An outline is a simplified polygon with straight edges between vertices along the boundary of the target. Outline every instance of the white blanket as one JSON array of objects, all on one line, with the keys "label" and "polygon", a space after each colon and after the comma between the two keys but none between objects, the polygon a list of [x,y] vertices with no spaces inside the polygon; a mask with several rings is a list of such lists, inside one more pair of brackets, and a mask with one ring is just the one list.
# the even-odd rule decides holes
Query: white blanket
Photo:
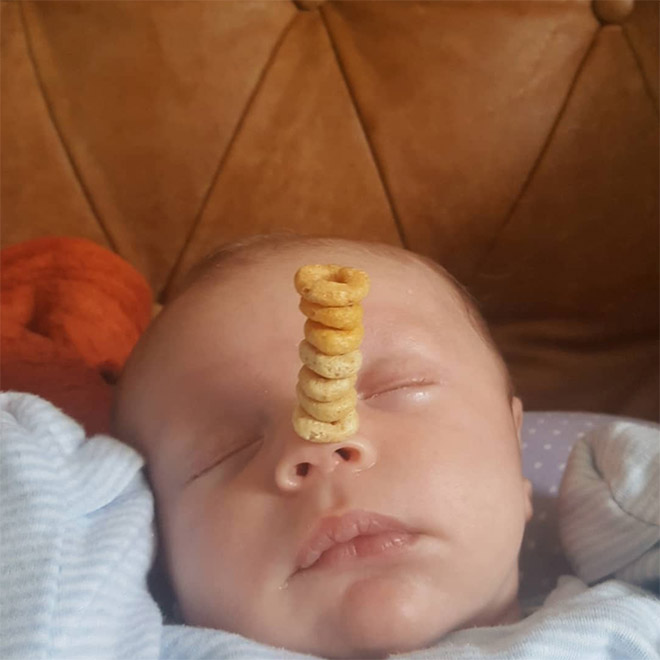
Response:
[{"label": "white blanket", "polygon": [[[1,605],[0,658],[54,658],[154,658],[275,659],[311,657],[261,645],[232,633],[165,624],[146,587],[146,576],[154,554],[153,499],[141,472],[142,460],[132,449],[105,435],[86,439],[80,426],[44,400],[34,396],[12,392],[0,394],[2,418],[0,599]],[[563,658],[624,659],[660,658],[660,600],[656,597],[660,575],[660,474],[659,437],[657,427],[620,422],[598,429],[580,441],[571,455],[561,493],[561,535],[577,576],[563,576],[542,607],[516,624],[498,627],[469,629],[449,634],[434,647],[401,656],[412,659],[510,658],[559,660]]]}]

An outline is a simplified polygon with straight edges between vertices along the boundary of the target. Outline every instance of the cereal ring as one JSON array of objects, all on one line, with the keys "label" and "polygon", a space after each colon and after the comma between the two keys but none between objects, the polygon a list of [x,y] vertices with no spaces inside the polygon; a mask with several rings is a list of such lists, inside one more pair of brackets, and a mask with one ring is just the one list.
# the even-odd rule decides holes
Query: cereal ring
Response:
[{"label": "cereal ring", "polygon": [[347,416],[340,420],[332,423],[320,421],[307,414],[300,406],[296,406],[293,413],[292,418],[294,429],[299,436],[309,441],[319,443],[336,442],[354,434],[357,430],[358,426],[358,416],[355,410],[351,411]]},{"label": "cereal ring", "polygon": [[362,356],[361,351],[357,350],[351,352],[344,355],[332,356],[324,354],[315,347],[306,341],[302,341],[299,345],[299,355],[302,362],[314,372],[319,375],[330,379],[345,378],[357,374],[362,364]]},{"label": "cereal ring", "polygon": [[305,338],[308,342],[327,355],[342,355],[357,349],[360,345],[364,335],[364,327],[361,325],[350,330],[341,330],[330,328],[310,320],[306,320],[304,327],[304,332]]},{"label": "cereal ring", "polygon": [[308,301],[326,306],[340,307],[354,304],[359,302],[367,295],[369,288],[369,279],[367,274],[359,269],[330,265],[307,265],[300,268],[295,274],[294,283],[299,294]]},{"label": "cereal ring", "polygon": [[340,398],[348,393],[350,389],[354,387],[357,379],[356,375],[351,376],[344,378],[326,378],[317,374],[304,365],[300,370],[298,376],[298,382],[304,394],[311,399],[321,402],[332,401]]},{"label": "cereal ring", "polygon": [[357,401],[357,393],[354,387],[344,396],[336,400],[323,402],[317,401],[306,396],[298,384],[297,391],[298,403],[309,415],[321,421],[328,422],[335,422],[340,420],[346,416],[349,412],[355,408]]},{"label": "cereal ring", "polygon": [[328,307],[310,302],[301,297],[299,308],[302,313],[311,320],[335,329],[353,329],[362,323],[363,315],[363,307],[359,304],[340,307]]}]

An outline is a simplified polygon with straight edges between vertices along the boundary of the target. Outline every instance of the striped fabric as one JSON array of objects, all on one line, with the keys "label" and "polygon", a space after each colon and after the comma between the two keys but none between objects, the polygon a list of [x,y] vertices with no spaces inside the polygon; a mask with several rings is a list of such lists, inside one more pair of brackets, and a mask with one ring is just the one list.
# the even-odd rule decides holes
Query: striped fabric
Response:
[{"label": "striped fabric", "polygon": [[86,441],[82,428],[45,401],[35,396],[5,392],[0,395],[2,415],[1,424],[0,597],[1,601],[0,657],[26,659],[49,658],[157,658],[162,628],[160,612],[145,588],[145,577],[153,555],[152,497],[141,475],[142,458],[130,448],[109,437],[96,436]]},{"label": "striped fabric", "polygon": [[[142,461],[134,451],[111,438],[99,435],[86,440],[80,427],[47,402],[28,394],[0,393],[2,425],[0,540],[0,659],[56,658],[195,659],[291,660],[311,657],[262,645],[238,635],[180,625],[163,625],[159,610],[146,589],[146,576],[154,551],[152,496],[141,474]],[[562,532],[580,577],[564,576],[541,608],[518,623],[506,626],[470,629],[453,633],[431,648],[397,657],[413,660],[498,658],[530,660],[660,658],[660,600],[635,585],[658,585],[658,511],[651,500],[660,487],[657,465],[657,428],[653,439],[634,425],[605,427],[579,445],[572,457],[561,497],[567,523]],[[588,588],[583,579],[597,579],[615,577]]]},{"label": "striped fabric", "polygon": [[559,527],[561,539],[577,575],[589,584],[607,577],[618,578],[637,585],[650,587],[657,583],[660,564],[660,434],[657,428],[626,422],[617,422],[587,435],[576,443],[566,468],[559,498]]}]

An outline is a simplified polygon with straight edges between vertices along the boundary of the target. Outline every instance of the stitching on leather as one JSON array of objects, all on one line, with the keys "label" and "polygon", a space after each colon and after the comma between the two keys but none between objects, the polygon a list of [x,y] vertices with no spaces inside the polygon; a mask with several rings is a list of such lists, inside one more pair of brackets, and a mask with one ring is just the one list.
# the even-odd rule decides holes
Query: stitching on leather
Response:
[{"label": "stitching on leather", "polygon": [[399,216],[397,212],[394,200],[386,180],[385,174],[373,143],[369,135],[352,86],[350,82],[334,38],[325,14],[327,10],[325,6],[321,6],[319,11],[338,65],[339,71],[345,83],[350,98],[376,169],[377,174],[382,186],[391,212],[393,221],[403,247],[407,249],[407,243],[403,226]]},{"label": "stitching on leather", "polygon": [[65,140],[64,135],[58,123],[43,80],[37,63],[30,31],[24,8],[25,0],[19,0],[19,14],[24,33],[28,57],[33,68],[37,85],[53,128],[67,159],[77,182],[94,218],[113,251],[119,253],[118,247],[96,206],[91,192],[85,184],[81,172],[77,166],[74,157]]},{"label": "stitching on leather", "polygon": [[218,165],[211,178],[206,192],[202,199],[200,206],[192,221],[188,234],[184,240],[180,251],[169,273],[161,290],[158,294],[158,302],[164,303],[167,297],[167,293],[171,288],[174,280],[179,271],[184,257],[199,227],[205,210],[219,179],[220,175],[249,114],[280,49],[300,13],[296,12],[289,21],[276,41],[270,54],[266,61],[257,81],[245,104],[227,144],[224,153],[220,156]]},{"label": "stitching on leather", "polygon": [[624,24],[622,31],[625,40],[629,48],[643,82],[647,94],[658,115],[660,111],[658,103],[658,99],[654,96],[650,81],[647,76],[636,48],[625,25]]},{"label": "stitching on leather", "polygon": [[501,236],[510,223],[520,203],[530,186],[554,139],[555,133],[565,114],[569,102],[572,97],[582,73],[596,45],[601,28],[599,27],[595,31],[590,43],[577,67],[562,103],[543,143],[540,150],[523,182],[519,192],[514,199],[511,206],[489,244],[484,250],[482,255],[469,277],[464,278],[464,284],[469,287],[490,257],[498,243]]}]

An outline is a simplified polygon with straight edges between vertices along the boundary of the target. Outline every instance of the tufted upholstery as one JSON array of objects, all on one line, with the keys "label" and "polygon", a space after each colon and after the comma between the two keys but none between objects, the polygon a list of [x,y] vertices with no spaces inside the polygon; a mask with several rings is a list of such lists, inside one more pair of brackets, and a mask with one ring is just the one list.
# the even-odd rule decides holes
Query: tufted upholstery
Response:
[{"label": "tufted upholstery", "polygon": [[527,408],[577,409],[658,418],[658,3],[654,0],[610,0],[371,2],[302,0],[298,1],[2,1],[2,186],[3,246],[41,235],[83,235],[113,249],[144,273],[162,300],[187,267],[218,243],[252,233],[282,230],[372,239],[402,245],[439,260],[479,298]]}]

